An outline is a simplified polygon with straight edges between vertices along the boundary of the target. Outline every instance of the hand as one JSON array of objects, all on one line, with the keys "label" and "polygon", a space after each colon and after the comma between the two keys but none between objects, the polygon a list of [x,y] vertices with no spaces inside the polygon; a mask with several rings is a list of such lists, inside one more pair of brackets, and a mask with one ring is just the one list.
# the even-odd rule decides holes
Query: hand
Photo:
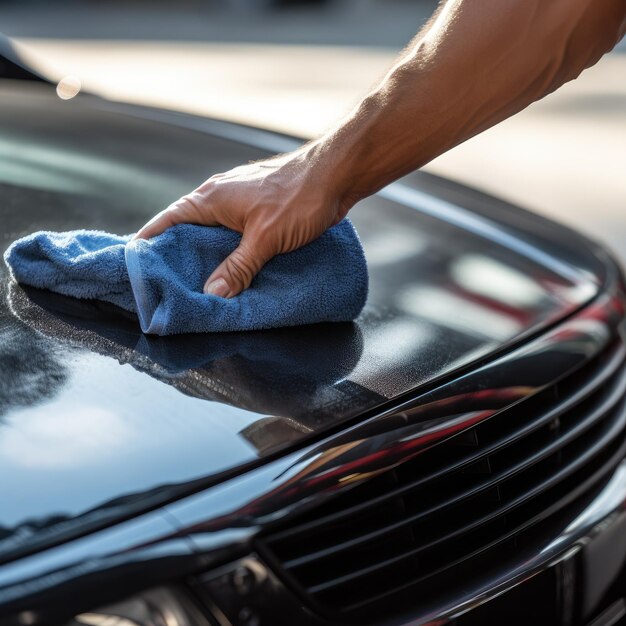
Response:
[{"label": "hand", "polygon": [[313,143],[296,151],[266,160],[237,167],[225,173],[214,175],[192,192],[182,197],[152,219],[134,237],[148,239],[179,223],[189,223],[211,226],[222,225],[243,234],[240,244],[216,269],[205,282],[204,293],[230,298],[247,288],[266,262],[276,255],[292,251],[319,237],[323,232],[343,219],[353,204],[346,200],[337,188],[330,183],[337,178],[328,163],[324,164]]}]

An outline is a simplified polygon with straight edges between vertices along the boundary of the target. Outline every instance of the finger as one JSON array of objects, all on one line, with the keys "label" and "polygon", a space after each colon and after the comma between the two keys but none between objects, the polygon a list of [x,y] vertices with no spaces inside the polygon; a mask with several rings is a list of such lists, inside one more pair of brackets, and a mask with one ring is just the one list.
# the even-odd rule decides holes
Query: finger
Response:
[{"label": "finger", "polygon": [[238,247],[219,265],[206,282],[204,288],[204,293],[229,298],[237,295],[250,286],[252,281],[266,263],[273,255],[263,251],[258,241],[245,234]]},{"label": "finger", "polygon": [[149,239],[154,236],[160,234],[172,226],[180,222],[181,216],[172,208],[167,208],[159,213],[143,226],[133,237],[133,239]]},{"label": "finger", "polygon": [[133,239],[148,239],[162,233],[169,228],[177,224],[184,223],[194,223],[206,225],[217,225],[217,222],[211,212],[210,206],[205,203],[205,206],[200,207],[198,201],[187,196],[184,196],[164,210],[159,213],[148,222],[134,235]]}]

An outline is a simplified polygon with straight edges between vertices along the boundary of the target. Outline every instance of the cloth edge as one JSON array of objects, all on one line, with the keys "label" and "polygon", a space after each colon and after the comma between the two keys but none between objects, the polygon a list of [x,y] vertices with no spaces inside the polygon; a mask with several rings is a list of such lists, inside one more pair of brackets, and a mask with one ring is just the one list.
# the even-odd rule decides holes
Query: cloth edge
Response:
[{"label": "cloth edge", "polygon": [[124,250],[125,262],[131,288],[136,307],[136,311],[142,332],[148,334],[158,333],[158,330],[153,328],[153,316],[154,312],[151,305],[142,270],[137,247],[141,241],[131,239],[126,245]]}]

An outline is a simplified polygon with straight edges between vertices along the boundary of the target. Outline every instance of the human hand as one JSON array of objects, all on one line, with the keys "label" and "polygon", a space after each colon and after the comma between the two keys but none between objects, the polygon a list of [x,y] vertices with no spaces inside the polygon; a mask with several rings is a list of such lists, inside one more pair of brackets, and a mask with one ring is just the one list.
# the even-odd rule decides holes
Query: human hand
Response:
[{"label": "human hand", "polygon": [[314,143],[294,152],[262,161],[240,166],[224,173],[214,175],[192,192],[182,197],[152,219],[134,237],[148,239],[179,223],[189,223],[211,226],[222,225],[243,234],[240,244],[215,270],[207,279],[204,288],[205,293],[230,298],[247,288],[266,262],[276,255],[292,251],[319,237],[323,232],[343,219],[353,204],[335,183],[338,177],[333,176],[332,167],[321,159]]}]

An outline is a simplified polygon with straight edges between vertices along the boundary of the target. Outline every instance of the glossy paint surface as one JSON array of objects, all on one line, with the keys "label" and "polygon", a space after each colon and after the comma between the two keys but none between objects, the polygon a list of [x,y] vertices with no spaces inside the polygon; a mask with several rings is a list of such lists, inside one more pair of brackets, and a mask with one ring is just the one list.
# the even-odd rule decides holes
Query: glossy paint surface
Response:
[{"label": "glossy paint surface", "polygon": [[[19,613],[30,608],[44,619],[89,610],[153,585],[168,584],[188,575],[207,573],[199,583],[212,588],[218,582],[221,609],[238,613],[242,606],[251,605],[269,623],[278,623],[289,614],[289,623],[328,624],[313,614],[254,556],[245,560],[255,573],[257,583],[243,596],[232,583],[233,568],[217,569],[220,565],[256,551],[255,536],[281,519],[322,503],[327,497],[403,460],[435,441],[508,407],[587,362],[624,331],[624,290],[614,285],[594,303],[536,339],[477,369],[330,437],[160,509],[75,540],[0,566],[0,624],[20,624]],[[531,577],[573,557],[572,549],[597,536],[600,546],[605,536],[623,532],[625,495],[623,463],[597,498],[559,533],[542,537],[543,544],[520,554],[519,565],[470,581],[462,597],[452,593],[443,604],[421,607],[419,615],[399,616],[389,624],[441,624]],[[607,572],[605,558],[599,566],[590,565],[589,579],[603,582],[589,591],[599,595],[616,578],[615,569]],[[611,544],[612,559],[620,569],[625,556]]]},{"label": "glossy paint surface", "polygon": [[[530,397],[587,362],[623,333],[626,298],[619,287],[603,295],[574,317],[527,344],[466,374],[343,431],[294,455],[291,463],[278,472],[270,465],[218,487],[169,505],[167,509],[198,546],[211,539],[211,533],[241,526],[241,519],[251,526],[279,520],[318,504],[324,499],[408,460],[433,444],[464,430]],[[235,487],[238,482],[246,487],[240,490]]]},{"label": "glossy paint surface", "polygon": [[[385,191],[353,211],[353,219],[364,245],[371,274],[371,293],[364,313],[354,324],[313,326],[276,331],[154,339],[141,335],[136,322],[112,308],[12,286],[4,267],[0,271],[0,558],[12,558],[172,499],[243,468],[389,406],[420,389],[567,316],[594,297],[604,280],[603,267],[590,245],[576,235],[483,196],[469,193],[467,211],[459,188],[421,174]],[[0,188],[3,250],[16,238],[39,229],[60,230],[88,227],[120,233],[133,232],[153,214],[215,172],[264,156],[273,144],[271,135],[255,148],[239,143],[259,134],[239,128],[233,141],[231,126],[197,123],[204,133],[181,127],[194,125],[193,119],[171,116],[171,123],[147,119],[140,110],[113,106],[89,97],[60,102],[50,86],[5,84],[0,97]],[[276,151],[290,142],[276,136]]]}]

